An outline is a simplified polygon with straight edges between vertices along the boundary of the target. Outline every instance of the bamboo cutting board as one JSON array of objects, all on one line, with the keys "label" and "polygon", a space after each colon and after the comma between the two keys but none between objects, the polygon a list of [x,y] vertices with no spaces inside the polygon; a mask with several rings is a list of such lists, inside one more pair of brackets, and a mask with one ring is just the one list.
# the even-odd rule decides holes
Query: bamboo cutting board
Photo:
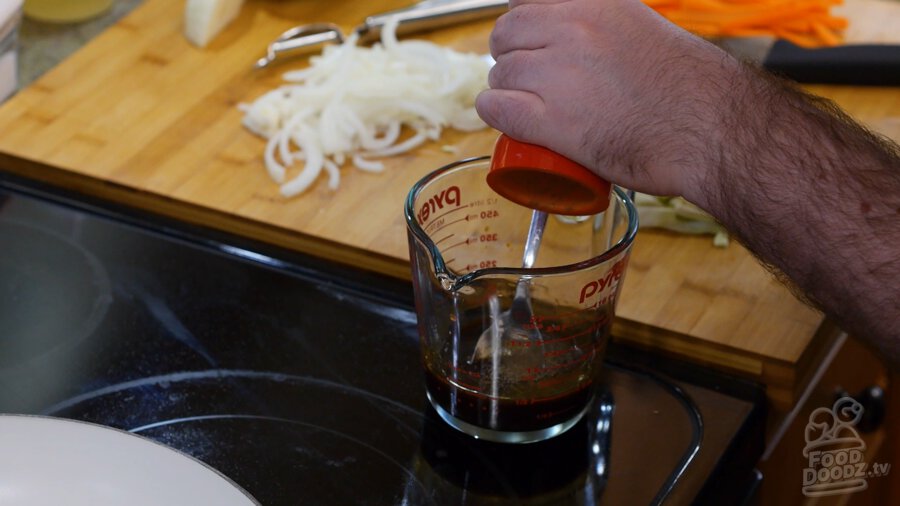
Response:
[{"label": "bamboo cutting board", "polygon": [[[268,43],[288,27],[304,22],[334,21],[348,30],[371,13],[405,6],[401,0],[362,2],[317,2],[313,0],[249,0],[238,19],[203,50],[190,46],[182,35],[183,0],[147,0],[140,7],[0,108],[0,169],[89,194],[400,277],[410,276],[402,203],[411,184],[431,170],[460,158],[488,154],[497,133],[488,131],[465,135],[448,131],[441,141],[387,162],[384,174],[369,174],[345,167],[338,192],[328,191],[323,179],[303,196],[285,201],[269,178],[262,164],[263,141],[241,128],[238,106],[279,85],[281,72],[304,64],[301,58],[260,71],[251,68]],[[791,404],[822,348],[836,333],[817,313],[796,300],[739,245],[717,250],[708,239],[642,230],[633,252],[615,330],[618,337],[768,382],[770,396],[783,407]],[[486,52],[491,20],[422,36],[461,50]],[[900,103],[888,91],[869,90],[862,103],[880,105],[872,121],[900,115]],[[852,104],[858,97],[850,94],[843,102]]]}]

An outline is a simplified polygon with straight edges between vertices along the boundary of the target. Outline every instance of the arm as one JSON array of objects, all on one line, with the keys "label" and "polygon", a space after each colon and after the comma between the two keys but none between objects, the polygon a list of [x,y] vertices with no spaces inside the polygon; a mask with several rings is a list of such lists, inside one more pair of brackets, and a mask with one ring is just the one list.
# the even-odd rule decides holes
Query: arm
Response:
[{"label": "arm", "polygon": [[736,235],[760,260],[781,270],[802,294],[849,332],[876,345],[893,364],[900,364],[900,151],[897,146],[866,131],[827,101],[810,96],[764,75],[744,83],[745,95],[735,97],[734,111],[742,112],[733,121],[731,141],[704,197],[694,197]]},{"label": "arm", "polygon": [[900,363],[900,157],[897,146],[871,135],[824,101],[811,97],[732,59],[717,48],[673,26],[637,0],[513,0],[510,12],[499,19],[491,38],[491,48],[497,63],[490,75],[490,89],[481,94],[476,105],[486,123],[519,139],[545,145],[597,171],[600,175],[627,187],[653,194],[682,195],[722,221],[760,260],[781,270],[802,293],[848,331],[877,345],[894,363]]}]

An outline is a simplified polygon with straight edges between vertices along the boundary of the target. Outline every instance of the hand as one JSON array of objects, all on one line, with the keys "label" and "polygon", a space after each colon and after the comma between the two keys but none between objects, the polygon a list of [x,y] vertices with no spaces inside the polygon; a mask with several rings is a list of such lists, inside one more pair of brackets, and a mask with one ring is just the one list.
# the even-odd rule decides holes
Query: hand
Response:
[{"label": "hand", "polygon": [[548,147],[588,167],[606,179],[632,189],[654,194],[681,195],[703,199],[701,186],[717,166],[721,139],[731,82],[742,66],[717,48],[670,23],[638,0],[511,0],[510,11],[499,18],[490,39],[491,51],[496,63],[489,75],[490,89],[481,93],[476,102],[477,113],[490,125],[516,139]]},{"label": "hand", "polygon": [[769,75],[738,62],[714,46],[667,22],[639,0],[511,0],[509,12],[499,18],[491,38],[491,51],[497,62],[489,76],[490,89],[480,94],[475,104],[480,116],[490,125],[519,140],[548,147],[588,167],[612,182],[645,193],[683,196],[713,215],[762,261],[781,270],[804,295],[849,334],[868,340],[900,368],[900,250],[900,146],[872,134],[830,104]]}]

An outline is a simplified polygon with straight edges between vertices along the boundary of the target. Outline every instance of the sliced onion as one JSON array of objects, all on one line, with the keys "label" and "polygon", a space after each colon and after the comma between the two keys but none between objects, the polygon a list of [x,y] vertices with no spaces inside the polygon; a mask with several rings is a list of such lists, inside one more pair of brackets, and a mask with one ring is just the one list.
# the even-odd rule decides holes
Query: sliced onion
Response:
[{"label": "sliced onion", "polygon": [[379,172],[383,171],[384,167],[383,162],[369,160],[360,155],[353,155],[352,162],[355,167],[361,170],[368,172]]},{"label": "sliced onion", "polygon": [[329,189],[334,190],[338,188],[340,181],[340,174],[339,167],[335,163],[328,159],[324,159],[323,166],[325,170],[329,177],[328,185]]},{"label": "sliced onion", "polygon": [[324,156],[318,144],[318,134],[310,128],[304,128],[302,125],[299,130],[290,136],[294,142],[296,142],[304,154],[306,159],[304,168],[295,178],[281,185],[280,190],[281,194],[286,197],[291,197],[301,193],[310,187],[321,172],[324,164]]},{"label": "sliced onion", "polygon": [[[378,172],[384,170],[384,163],[373,158],[393,156],[413,149],[430,140],[438,140],[443,129],[449,127],[464,131],[478,130],[486,127],[474,110],[475,97],[487,84],[489,61],[481,55],[462,53],[426,41],[416,40],[398,41],[396,35],[397,19],[383,26],[381,43],[368,48],[357,46],[358,36],[352,34],[344,44],[327,46],[320,54],[311,58],[309,67],[283,74],[286,84],[259,97],[251,103],[238,105],[244,115],[242,123],[249,131],[268,139],[263,155],[265,165],[271,179],[281,186],[281,194],[290,197],[306,191],[324,171],[328,176],[328,187],[335,190],[340,184],[340,166],[349,161],[360,170]],[[302,161],[303,166],[293,178],[285,182],[294,165]]]}]

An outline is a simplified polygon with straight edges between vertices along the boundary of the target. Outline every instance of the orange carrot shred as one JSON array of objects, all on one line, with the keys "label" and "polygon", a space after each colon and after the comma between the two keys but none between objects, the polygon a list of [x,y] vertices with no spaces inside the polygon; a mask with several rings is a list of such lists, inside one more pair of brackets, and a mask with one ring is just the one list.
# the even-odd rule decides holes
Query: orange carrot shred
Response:
[{"label": "orange carrot shred", "polygon": [[834,16],[829,12],[832,6],[840,4],[843,0],[644,0],[646,4],[670,21],[687,30],[706,37],[741,37],[767,35],[785,39],[806,47],[831,46],[841,43],[841,32],[849,25],[846,19]]}]

